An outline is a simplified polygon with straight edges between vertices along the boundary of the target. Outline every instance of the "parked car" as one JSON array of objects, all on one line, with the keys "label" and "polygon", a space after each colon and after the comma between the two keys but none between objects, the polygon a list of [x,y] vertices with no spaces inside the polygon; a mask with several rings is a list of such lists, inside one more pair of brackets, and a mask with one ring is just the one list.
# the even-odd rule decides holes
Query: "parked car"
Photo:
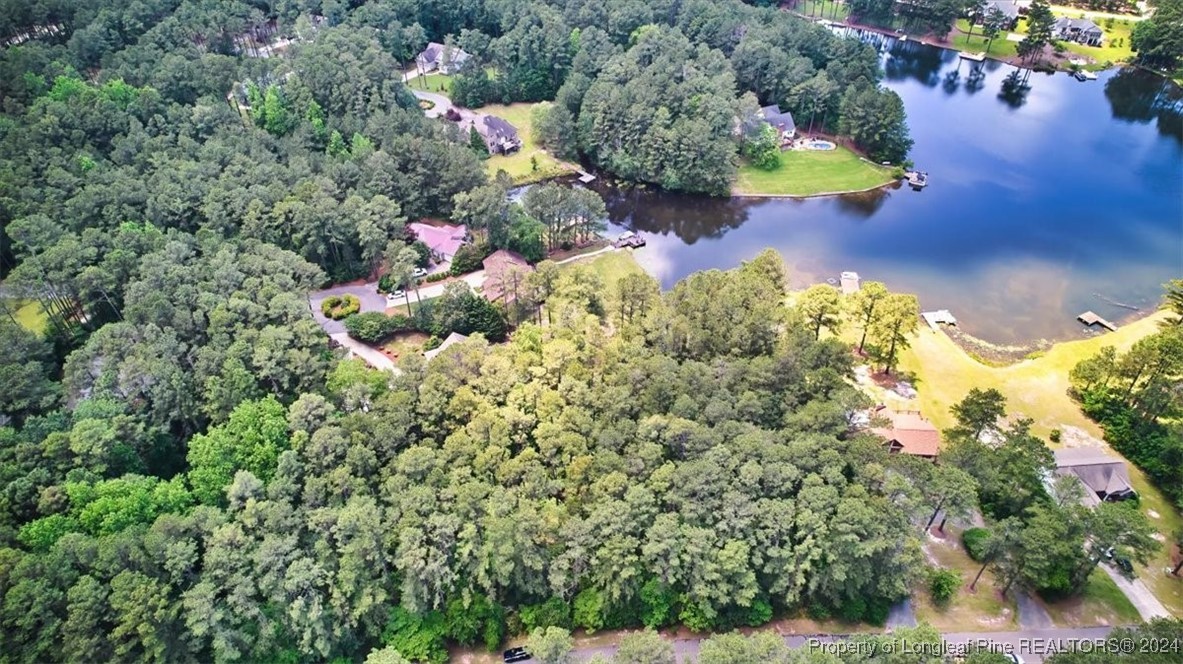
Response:
[{"label": "parked car", "polygon": [[404,290],[399,289],[387,294],[386,298],[387,304],[397,304],[400,300],[404,298],[405,294]]},{"label": "parked car", "polygon": [[1124,573],[1127,575],[1132,576],[1134,573],[1132,562],[1127,558],[1120,556],[1115,556],[1113,560],[1114,564]]},{"label": "parked car", "polygon": [[416,278],[421,278],[427,276],[427,270],[424,268],[415,268],[412,275]]},{"label": "parked car", "polygon": [[504,651],[503,656],[503,661],[507,664],[526,661],[532,658],[532,654],[523,647],[515,647]]}]

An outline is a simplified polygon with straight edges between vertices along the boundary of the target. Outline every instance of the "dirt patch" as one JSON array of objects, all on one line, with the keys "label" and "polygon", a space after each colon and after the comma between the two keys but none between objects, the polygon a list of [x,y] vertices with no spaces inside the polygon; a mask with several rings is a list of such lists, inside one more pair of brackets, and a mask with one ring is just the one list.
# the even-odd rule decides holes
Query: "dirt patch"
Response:
[{"label": "dirt patch", "polygon": [[1061,446],[1068,448],[1091,447],[1107,447],[1105,442],[1078,427],[1069,425],[1062,425],[1060,429],[1061,431]]},{"label": "dirt patch", "polygon": [[421,353],[424,344],[430,336],[421,332],[403,332],[395,335],[385,342],[378,350],[391,359],[396,361],[406,354]]},{"label": "dirt patch", "polygon": [[954,326],[942,326],[943,331],[960,347],[970,356],[982,363],[991,366],[1005,366],[1036,357],[1052,347],[1054,343],[1044,338],[1030,343],[1018,345],[1004,345],[994,344],[975,337]]}]

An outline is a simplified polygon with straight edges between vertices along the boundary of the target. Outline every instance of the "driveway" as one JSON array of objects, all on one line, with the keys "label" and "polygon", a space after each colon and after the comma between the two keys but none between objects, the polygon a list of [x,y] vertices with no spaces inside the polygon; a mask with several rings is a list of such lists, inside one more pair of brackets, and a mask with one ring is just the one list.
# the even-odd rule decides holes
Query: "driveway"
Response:
[{"label": "driveway", "polygon": [[391,371],[396,374],[401,373],[390,358],[377,350],[363,343],[352,338],[346,333],[342,332],[329,335],[332,339],[347,349],[354,355],[358,356],[375,369]]},{"label": "driveway", "polygon": [[[1110,565],[1102,564],[1101,566],[1136,608],[1144,621],[1149,621],[1157,617],[1170,618],[1170,614],[1163,605],[1140,579],[1129,580]],[[1155,573],[1158,569],[1152,566],[1148,569],[1148,573]]]},{"label": "driveway", "polygon": [[913,605],[911,599],[907,598],[902,601],[891,608],[885,623],[885,628],[890,631],[899,628],[916,627],[917,621]]},{"label": "driveway", "polygon": [[1050,629],[1054,627],[1054,623],[1042,604],[1041,604],[1027,592],[1016,591],[1016,601],[1018,613],[1018,622],[1021,629],[1028,630],[1035,630]]},{"label": "driveway", "polygon": [[386,307],[385,297],[377,292],[377,282],[371,282],[361,285],[347,285],[334,287],[314,292],[309,294],[309,301],[313,316],[317,322],[330,335],[346,332],[343,322],[325,317],[321,312],[321,303],[329,296],[350,294],[358,297],[360,304],[360,312],[385,311]]}]

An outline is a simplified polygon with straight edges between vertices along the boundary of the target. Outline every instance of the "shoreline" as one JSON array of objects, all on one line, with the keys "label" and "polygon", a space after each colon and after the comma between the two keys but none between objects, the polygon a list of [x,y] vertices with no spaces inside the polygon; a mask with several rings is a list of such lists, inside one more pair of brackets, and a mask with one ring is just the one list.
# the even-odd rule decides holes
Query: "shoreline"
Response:
[{"label": "shoreline", "polygon": [[804,200],[816,198],[830,197],[866,193],[886,188],[898,189],[902,188],[901,180],[892,180],[885,183],[862,189],[831,192],[825,192],[801,195],[789,194],[743,193],[738,192],[733,189],[729,198],[778,199],[795,199]]}]

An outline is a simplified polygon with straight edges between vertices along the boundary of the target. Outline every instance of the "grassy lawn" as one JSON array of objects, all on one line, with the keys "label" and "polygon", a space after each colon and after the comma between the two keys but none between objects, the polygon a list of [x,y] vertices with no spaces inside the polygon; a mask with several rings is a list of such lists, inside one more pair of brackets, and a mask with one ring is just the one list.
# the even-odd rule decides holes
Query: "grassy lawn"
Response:
[{"label": "grassy lawn", "polygon": [[973,53],[983,52],[990,56],[1003,57],[1012,57],[1017,55],[1017,43],[1006,40],[1006,32],[999,33],[991,42],[981,34],[982,26],[974,26],[974,32],[973,36],[968,36],[969,26],[967,19],[958,19],[956,23],[956,30],[951,34],[950,45],[957,50]]},{"label": "grassy lawn", "polygon": [[31,331],[40,334],[44,332],[48,324],[48,317],[38,301],[7,300],[4,305],[15,309],[13,314],[19,324]]},{"label": "grassy lawn", "polygon": [[[1068,373],[1077,362],[1094,354],[1104,345],[1113,345],[1120,352],[1126,351],[1136,341],[1154,332],[1166,314],[1161,312],[1124,326],[1115,332],[1080,340],[1057,344],[1040,357],[1003,367],[989,367],[974,360],[944,334],[935,332],[922,325],[901,360],[901,370],[915,376],[920,410],[940,428],[949,428],[954,422],[949,408],[964,397],[971,387],[998,389],[1007,399],[1008,413],[1013,417],[1024,416],[1034,419],[1033,431],[1045,438],[1051,430],[1066,425],[1075,426],[1096,437],[1103,437],[1100,427],[1085,416],[1067,394],[1069,386]],[[1132,484],[1141,497],[1141,508],[1160,532],[1167,536],[1183,525],[1183,517],[1132,463],[1128,468]],[[1183,580],[1163,574],[1163,568],[1170,564],[1169,549],[1164,546],[1145,568],[1136,571],[1168,609],[1178,614],[1183,613]]]},{"label": "grassy lawn", "polygon": [[437,72],[422,76],[417,76],[408,81],[407,85],[413,89],[424,90],[431,92],[441,93],[450,97],[453,79],[453,76],[442,74]]},{"label": "grassy lawn", "polygon": [[793,10],[803,15],[841,21],[845,20],[849,14],[849,10],[846,4],[837,2],[833,0],[801,0],[794,5]]},{"label": "grassy lawn", "polygon": [[517,128],[523,144],[519,151],[511,155],[493,155],[486,161],[488,172],[492,175],[501,169],[507,172],[515,184],[523,184],[552,178],[574,172],[570,166],[556,159],[540,147],[534,138],[532,131],[532,112],[539,104],[518,103],[510,105],[492,105],[484,107],[480,111],[505,119]]},{"label": "grassy lawn", "polygon": [[1102,569],[1096,569],[1090,577],[1088,585],[1080,597],[1054,602],[1044,602],[1049,615],[1058,626],[1068,627],[1081,626],[1129,624],[1141,622],[1140,614],[1108,575]]},{"label": "grassy lawn", "polygon": [[930,623],[942,631],[951,632],[1004,631],[1016,628],[1017,611],[1012,600],[1000,596],[996,589],[992,570],[986,570],[973,592],[969,588],[981,565],[972,560],[965,551],[960,540],[961,530],[949,525],[946,538],[929,538],[925,543],[926,554],[940,566],[957,572],[963,580],[962,586],[946,606],[935,605],[929,593],[926,579],[922,581],[923,587],[912,593],[918,621]]},{"label": "grassy lawn", "polygon": [[393,336],[381,346],[382,350],[389,352],[393,355],[396,360],[410,353],[421,353],[425,342],[430,336],[421,332],[403,332]]},{"label": "grassy lawn", "polygon": [[741,164],[733,193],[744,195],[806,196],[864,190],[892,182],[891,169],[868,163],[846,148],[839,147],[835,150],[824,151],[789,150],[780,152],[780,167],[770,171],[761,169],[745,162]]},{"label": "grassy lawn", "polygon": [[635,259],[632,252],[627,250],[618,250],[601,254],[591,259],[572,261],[559,266],[562,271],[567,271],[578,268],[589,269],[600,277],[604,283],[605,293],[610,295],[615,293],[617,282],[622,278],[631,274],[644,274],[644,270]]}]

